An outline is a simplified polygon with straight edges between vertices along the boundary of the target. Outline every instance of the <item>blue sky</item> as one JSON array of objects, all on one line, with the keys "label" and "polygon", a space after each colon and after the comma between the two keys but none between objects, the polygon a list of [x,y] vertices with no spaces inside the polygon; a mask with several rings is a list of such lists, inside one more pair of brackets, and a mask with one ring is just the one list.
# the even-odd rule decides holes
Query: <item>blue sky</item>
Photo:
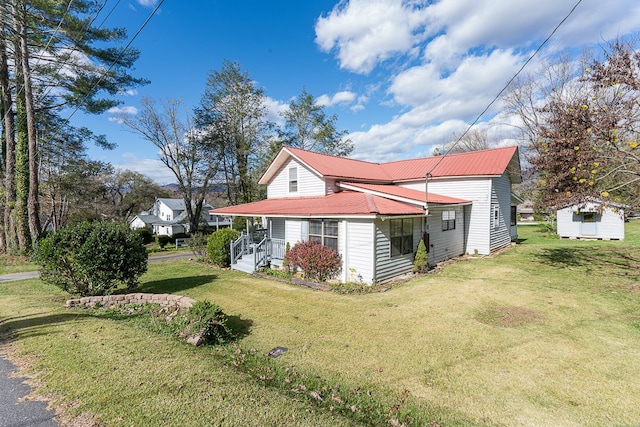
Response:
[{"label": "blue sky", "polygon": [[[73,124],[87,126],[119,146],[111,152],[90,148],[91,158],[107,161],[117,167],[139,171],[163,184],[173,182],[171,174],[159,161],[156,147],[125,129],[115,118],[118,112],[135,114],[143,95],[157,99],[180,98],[189,111],[199,103],[209,71],[219,70],[223,59],[237,61],[265,93],[273,120],[304,87],[325,106],[325,112],[339,116],[338,128],[347,130],[355,146],[353,158],[371,161],[385,161],[430,155],[434,147],[449,141],[475,119],[579,0],[354,0],[194,1],[165,0],[132,44],[142,52],[132,74],[149,79],[151,83],[123,96],[120,108],[99,116],[74,115]],[[545,58],[552,58],[565,51],[577,56],[585,48],[596,46],[611,38],[640,32],[640,3],[636,0],[583,0],[527,69],[533,72]],[[159,2],[155,0],[108,0],[104,9],[105,25],[125,27],[132,38]],[[512,144],[512,118],[503,116],[499,101],[479,120],[478,129],[486,129],[493,144]]]}]

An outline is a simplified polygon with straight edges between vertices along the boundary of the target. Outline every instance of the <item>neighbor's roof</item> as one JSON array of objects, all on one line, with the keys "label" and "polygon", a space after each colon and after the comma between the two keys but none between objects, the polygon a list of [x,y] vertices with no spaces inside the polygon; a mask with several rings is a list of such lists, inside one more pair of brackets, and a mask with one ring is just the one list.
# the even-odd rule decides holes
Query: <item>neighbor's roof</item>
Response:
[{"label": "neighbor's roof", "polygon": [[283,146],[261,178],[259,183],[267,184],[291,156],[322,176],[351,181],[366,181],[380,183],[391,183],[425,178],[428,172],[432,178],[449,177],[480,176],[501,176],[506,170],[510,174],[513,183],[521,182],[518,149],[514,146],[447,155],[406,160],[384,163],[373,163],[318,153],[287,146]]},{"label": "neighbor's roof", "polygon": [[423,215],[424,211],[421,207],[374,195],[355,191],[343,191],[326,196],[268,199],[246,204],[215,209],[209,212],[215,214],[239,216],[272,216],[301,217],[332,216],[367,216],[372,217],[378,215]]},{"label": "neighbor's roof", "polygon": [[139,214],[135,216],[134,216],[131,221],[135,220],[136,218],[140,219],[143,223],[148,224],[150,224],[161,219],[157,216],[155,215],[143,214]]},{"label": "neighbor's roof", "polygon": [[[185,203],[183,199],[166,198],[158,198],[157,200],[163,203],[172,210],[177,211],[181,211],[186,210]],[[207,210],[213,207],[205,201],[203,203],[203,210]],[[192,201],[192,205],[196,205],[194,201]]]}]

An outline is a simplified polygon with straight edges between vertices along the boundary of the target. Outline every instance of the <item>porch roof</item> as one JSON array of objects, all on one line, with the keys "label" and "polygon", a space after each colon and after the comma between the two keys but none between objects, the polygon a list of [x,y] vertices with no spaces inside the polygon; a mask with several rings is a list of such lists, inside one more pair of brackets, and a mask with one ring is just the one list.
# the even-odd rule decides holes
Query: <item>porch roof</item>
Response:
[{"label": "porch roof", "polygon": [[271,216],[290,217],[347,216],[363,216],[374,217],[378,215],[424,215],[424,209],[415,205],[394,200],[363,192],[345,190],[325,196],[312,197],[282,198],[268,199],[251,203],[210,210],[210,214],[217,214],[235,216]]},{"label": "porch roof", "polygon": [[[394,199],[400,201],[405,201],[421,205],[425,204],[425,192],[401,187],[395,185],[373,184],[342,182],[337,185],[343,188],[372,194]],[[427,203],[432,204],[468,204],[472,201],[442,195],[428,192]]]}]

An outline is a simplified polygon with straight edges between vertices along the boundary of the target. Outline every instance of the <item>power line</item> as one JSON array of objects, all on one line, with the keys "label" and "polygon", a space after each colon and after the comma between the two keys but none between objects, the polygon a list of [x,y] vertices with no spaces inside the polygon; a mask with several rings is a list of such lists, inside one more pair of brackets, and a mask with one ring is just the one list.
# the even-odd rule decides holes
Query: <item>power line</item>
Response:
[{"label": "power line", "polygon": [[[103,79],[103,78],[115,65],[123,56],[132,44],[133,42],[142,31],[164,2],[164,0],[160,0],[156,6],[127,44],[121,51],[117,58],[112,61],[108,68],[104,71],[102,75],[94,84],[89,92],[93,91],[96,87]],[[77,113],[80,108],[79,104],[71,113],[67,118],[63,120],[65,124],[69,122],[72,117]],[[51,137],[48,139],[50,140],[58,133],[62,126],[62,124],[53,131]],[[83,100],[87,99],[89,95],[86,95]]]},{"label": "power line", "polygon": [[531,55],[520,68],[484,109],[466,129],[458,138],[440,158],[436,163],[433,168],[427,172],[429,176],[441,162],[453,149],[490,108],[500,97],[504,92],[532,60],[541,50],[564,23],[573,13],[582,2],[582,0],[578,0],[577,2],[568,13],[556,26],[553,30]]}]

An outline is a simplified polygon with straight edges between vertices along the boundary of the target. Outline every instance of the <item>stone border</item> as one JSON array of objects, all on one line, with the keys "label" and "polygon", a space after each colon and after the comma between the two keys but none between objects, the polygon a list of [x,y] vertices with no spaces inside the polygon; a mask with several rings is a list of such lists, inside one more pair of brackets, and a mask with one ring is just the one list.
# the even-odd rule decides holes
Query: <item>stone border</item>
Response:
[{"label": "stone border", "polygon": [[178,295],[168,294],[130,293],[130,294],[99,296],[84,297],[77,299],[71,299],[66,301],[65,306],[67,308],[79,307],[84,308],[95,308],[96,306],[107,308],[114,306],[120,307],[132,304],[157,304],[168,307],[189,308],[195,303],[194,299]]}]

